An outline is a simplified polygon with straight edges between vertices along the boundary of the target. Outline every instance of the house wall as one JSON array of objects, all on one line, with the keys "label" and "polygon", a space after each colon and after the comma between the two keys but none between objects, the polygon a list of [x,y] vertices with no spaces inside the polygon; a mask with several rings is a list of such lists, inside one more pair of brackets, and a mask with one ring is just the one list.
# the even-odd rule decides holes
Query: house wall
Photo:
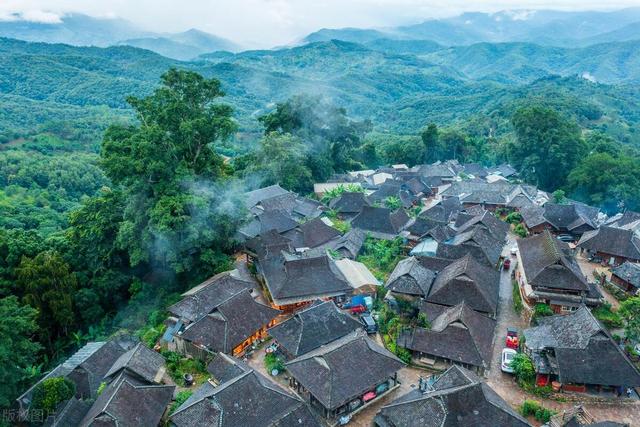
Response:
[{"label": "house wall", "polygon": [[[416,365],[422,366],[437,370],[444,371],[453,365],[457,365],[465,368],[481,376],[485,374],[485,370],[483,367],[467,364],[442,357],[418,351],[412,351],[413,360]],[[428,358],[428,362],[424,360]]]},{"label": "house wall", "polygon": [[611,278],[611,282],[622,290],[630,294],[634,294],[636,289],[636,288],[631,285],[630,283],[614,274],[612,274]]}]

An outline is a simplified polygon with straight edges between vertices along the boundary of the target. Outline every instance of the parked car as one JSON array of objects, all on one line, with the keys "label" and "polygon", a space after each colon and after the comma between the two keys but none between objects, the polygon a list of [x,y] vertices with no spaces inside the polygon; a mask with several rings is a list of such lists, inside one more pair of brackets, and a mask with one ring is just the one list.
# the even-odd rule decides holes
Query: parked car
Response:
[{"label": "parked car", "polygon": [[511,248],[510,252],[512,256],[515,256],[517,254],[518,250],[518,246],[516,245],[515,245]]},{"label": "parked car", "polygon": [[518,332],[516,328],[508,327],[507,330],[507,335],[505,340],[505,344],[507,348],[514,349],[518,349],[519,345],[519,341]]},{"label": "parked car", "polygon": [[364,326],[367,333],[372,334],[377,333],[378,329],[377,325],[371,314],[367,313],[364,314],[359,317],[361,321]]},{"label": "parked car", "polygon": [[353,314],[365,313],[367,310],[365,306],[363,305],[357,305],[349,308],[350,312]]},{"label": "parked car", "polygon": [[569,234],[561,234],[557,236],[557,239],[568,243],[573,242],[575,241],[575,237]]},{"label": "parked car", "polygon": [[504,372],[509,373],[513,373],[513,369],[511,367],[511,362],[517,353],[517,351],[510,348],[505,348],[502,350],[501,361],[501,370]]},{"label": "parked car", "polygon": [[503,266],[503,270],[508,271],[510,269],[511,265],[511,260],[508,258],[504,260]]}]

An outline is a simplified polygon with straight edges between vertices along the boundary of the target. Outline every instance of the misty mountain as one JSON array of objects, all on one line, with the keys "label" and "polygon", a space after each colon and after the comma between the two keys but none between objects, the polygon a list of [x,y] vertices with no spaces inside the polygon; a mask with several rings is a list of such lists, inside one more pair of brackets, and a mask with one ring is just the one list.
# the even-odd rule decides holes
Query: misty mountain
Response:
[{"label": "misty mountain", "polygon": [[[281,50],[248,51],[235,54],[223,52],[202,55],[198,62],[183,62],[167,58],[147,50],[124,46],[101,48],[25,42],[0,38],[0,101],[3,105],[0,128],[25,132],[47,122],[94,128],[105,122],[105,117],[130,117],[131,113],[125,100],[127,95],[145,96],[156,86],[160,75],[172,66],[194,70],[206,76],[220,79],[242,129],[248,131],[259,129],[256,118],[269,111],[275,103],[301,93],[322,95],[348,108],[350,116],[373,119],[379,128],[405,132],[417,131],[431,121],[446,124],[480,115],[509,114],[517,103],[541,98],[589,126],[601,128],[612,135],[638,135],[640,141],[640,111],[637,72],[638,42],[607,44],[578,49],[554,48],[522,43],[502,44],[481,44],[451,48],[428,44],[390,43],[394,49],[412,49],[424,52],[419,54],[400,54],[377,49],[389,42],[372,41],[370,46],[340,41],[322,42]],[[579,76],[587,72],[601,79],[616,82],[614,86],[595,83]]]},{"label": "misty mountain", "polygon": [[447,46],[467,45],[482,42],[498,43],[505,42],[528,42],[551,46],[574,46],[616,41],[626,41],[638,38],[638,23],[640,23],[640,8],[630,8],[611,12],[575,12],[514,10],[489,13],[472,12],[445,19],[431,19],[418,24],[373,30],[347,28],[343,29],[324,29],[311,34],[302,40],[308,43],[333,39],[363,43],[382,38],[397,40],[429,40]]},{"label": "misty mountain", "polygon": [[0,37],[5,37],[34,42],[61,43],[77,46],[92,46],[105,47],[117,45],[128,45],[153,51],[167,57],[182,60],[192,59],[204,53],[221,50],[238,51],[239,46],[228,40],[199,30],[193,29],[180,33],[155,33],[143,30],[126,20],[114,18],[97,18],[80,14],[71,14],[60,17],[60,22],[54,23],[41,23],[22,20],[18,17],[12,21],[0,21]]},{"label": "misty mountain", "polygon": [[129,45],[153,51],[167,57],[182,60],[188,60],[193,59],[205,53],[220,51],[228,51],[232,52],[240,50],[239,46],[229,40],[206,33],[196,29],[192,29],[185,32],[174,34],[169,34],[163,37],[147,37],[124,40],[117,44]]}]

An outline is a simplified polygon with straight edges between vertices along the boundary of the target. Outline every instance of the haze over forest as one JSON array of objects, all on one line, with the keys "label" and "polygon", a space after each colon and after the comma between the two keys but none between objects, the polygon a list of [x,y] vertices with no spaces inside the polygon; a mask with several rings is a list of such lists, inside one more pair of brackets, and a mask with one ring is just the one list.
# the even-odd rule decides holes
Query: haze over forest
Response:
[{"label": "haze over forest", "polygon": [[[233,265],[234,235],[244,219],[237,197],[248,190],[277,183],[304,196],[312,192],[313,184],[350,170],[449,160],[493,166],[510,162],[524,181],[549,192],[560,190],[569,198],[596,206],[608,214],[640,209],[640,9],[622,1],[617,10],[582,10],[602,2],[560,2],[564,10],[499,10],[500,2],[487,2],[485,11],[468,11],[463,1],[436,12],[409,0],[395,4],[387,0],[359,21],[353,18],[366,2],[355,2],[342,14],[355,20],[322,29],[312,18],[296,24],[301,11],[289,1],[266,1],[272,9],[233,10],[242,29],[259,20],[259,11],[271,11],[264,21],[270,25],[281,21],[283,28],[261,39],[262,22],[241,36],[231,30],[234,20],[217,13],[220,31],[199,24],[212,13],[209,4],[190,25],[148,25],[156,11],[138,22],[102,14],[97,5],[92,11],[65,9],[71,2],[62,2],[49,12],[35,0],[20,10],[16,1],[0,6],[0,324],[13,317],[25,320],[17,326],[32,340],[0,341],[0,358],[12,352],[12,363],[0,363],[0,410],[38,377],[84,343],[123,329],[148,338],[159,334],[165,307],[194,284]],[[196,149],[180,151],[172,137],[198,143],[202,132],[207,140]],[[337,15],[333,0],[318,17]],[[194,120],[184,125],[175,110]],[[126,8],[125,2],[114,2],[114,9]],[[196,106],[184,100],[197,97]],[[51,276],[58,287],[49,289]]]}]

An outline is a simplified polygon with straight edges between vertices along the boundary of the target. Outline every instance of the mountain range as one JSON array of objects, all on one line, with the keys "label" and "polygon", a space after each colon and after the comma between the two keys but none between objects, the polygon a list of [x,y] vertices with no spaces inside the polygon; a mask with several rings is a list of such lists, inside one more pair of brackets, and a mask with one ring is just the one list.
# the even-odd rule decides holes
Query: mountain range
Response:
[{"label": "mountain range", "polygon": [[80,14],[70,14],[61,16],[59,22],[42,23],[25,20],[17,16],[12,20],[0,21],[0,36],[34,42],[61,43],[77,46],[90,46],[105,47],[117,45],[128,45],[148,49],[173,59],[186,60],[192,59],[204,53],[216,51],[237,51],[241,48],[231,41],[199,30],[193,29],[178,33],[155,33],[141,29],[134,24],[126,20],[117,18],[98,18]]}]

